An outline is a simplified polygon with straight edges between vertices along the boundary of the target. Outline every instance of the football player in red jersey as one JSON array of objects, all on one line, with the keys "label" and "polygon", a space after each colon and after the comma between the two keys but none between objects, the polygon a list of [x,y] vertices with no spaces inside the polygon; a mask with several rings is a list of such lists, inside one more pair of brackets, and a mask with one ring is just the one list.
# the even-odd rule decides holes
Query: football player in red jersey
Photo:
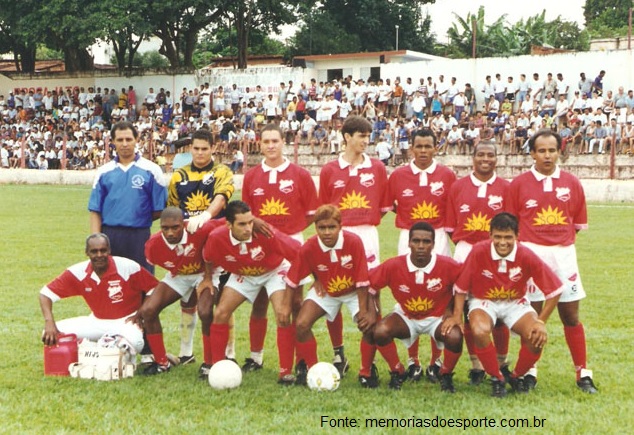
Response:
[{"label": "football player in red jersey", "polygon": [[[477,354],[485,370],[492,378],[492,397],[502,397],[506,395],[505,383],[510,383],[514,391],[523,393],[528,392],[523,377],[541,356],[542,349],[548,339],[545,324],[556,306],[563,289],[561,281],[531,250],[517,243],[518,231],[517,217],[504,212],[495,216],[490,223],[490,240],[480,242],[474,246],[455,285],[455,304],[452,318],[447,323],[446,328],[462,324],[464,303],[467,293],[470,297],[469,306],[469,320],[474,337]],[[510,329],[521,337],[521,345],[517,362],[512,373],[507,366],[500,368],[496,356],[496,352],[490,337],[493,327],[498,319],[504,322]],[[526,297],[528,280],[531,280],[542,289],[546,297],[546,304],[538,316]]]},{"label": "football player in red jersey", "polygon": [[[564,327],[564,333],[576,371],[577,386],[583,391],[591,394],[597,392],[592,376],[592,371],[587,369],[587,353],[584,327],[579,318],[579,310],[580,300],[586,296],[580,277],[575,246],[574,244],[577,232],[588,227],[585,196],[582,185],[574,175],[562,170],[557,163],[562,144],[561,137],[548,128],[537,132],[529,141],[530,153],[535,162],[531,169],[515,178],[510,186],[508,211],[516,215],[519,219],[520,241],[532,250],[550,266],[564,284],[565,289],[559,301],[557,308]],[[538,311],[544,298],[537,290],[528,294]],[[537,381],[533,374],[531,384]]]},{"label": "football player in red jersey", "polygon": [[[510,182],[497,176],[496,172],[497,156],[497,150],[494,143],[487,141],[481,141],[474,147],[473,158],[473,171],[468,175],[456,181],[451,187],[447,202],[445,228],[455,244],[454,259],[463,264],[474,244],[480,241],[489,239],[490,222],[494,215],[505,210]],[[468,319],[468,299],[465,308],[465,315],[464,336],[472,366],[469,372],[469,380],[472,385],[478,385],[484,380],[485,372],[475,353],[474,342]],[[509,339],[509,329],[499,321],[492,332],[500,366],[507,364],[507,359]]]},{"label": "football player in red jersey", "polygon": [[[443,332],[446,317],[450,317],[453,303],[453,285],[460,271],[460,265],[449,257],[434,253],[435,230],[432,225],[426,222],[417,222],[409,229],[409,246],[410,252],[388,260],[370,272],[371,289],[377,291],[388,286],[397,302],[394,312],[386,317],[377,324],[374,333],[375,342],[380,345],[392,343],[394,338],[401,339],[408,348],[422,334],[427,334],[441,346],[444,346],[444,357],[438,375],[442,391],[454,393],[453,370],[462,352],[462,332],[457,324]],[[391,384],[400,385],[403,378],[393,374]]]}]

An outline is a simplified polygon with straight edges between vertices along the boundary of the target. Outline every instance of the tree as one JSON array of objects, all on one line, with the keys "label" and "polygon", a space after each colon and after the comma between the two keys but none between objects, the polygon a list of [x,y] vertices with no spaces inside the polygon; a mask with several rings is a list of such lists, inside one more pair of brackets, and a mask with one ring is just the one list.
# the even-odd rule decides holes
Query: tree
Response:
[{"label": "tree", "polygon": [[585,26],[594,37],[617,37],[626,35],[628,30],[628,22],[629,8],[633,6],[631,0],[586,0],[584,7]]},{"label": "tree", "polygon": [[350,34],[338,25],[334,17],[327,11],[319,11],[309,15],[306,22],[302,25],[294,36],[290,39],[291,51],[291,55],[332,54],[356,52],[361,51],[361,42],[358,35]]},{"label": "tree", "polygon": [[148,13],[146,9],[148,4],[144,2],[138,2],[137,4],[131,5],[129,0],[112,0],[101,3],[104,21],[106,40],[112,44],[114,49],[116,62],[120,70],[126,68],[130,69],[135,65],[134,58],[142,41],[148,39],[152,29],[150,24],[146,19]]},{"label": "tree", "polygon": [[472,56],[473,48],[473,23],[475,20],[476,46],[476,57],[488,57],[495,56],[496,51],[499,52],[495,44],[491,39],[498,38],[503,31],[506,15],[502,15],[493,23],[487,27],[485,23],[485,11],[483,6],[480,7],[475,15],[469,12],[464,19],[455,13],[453,14],[456,20],[448,31],[448,34],[452,48],[453,57],[460,57],[467,58]]},{"label": "tree", "polygon": [[29,27],[24,18],[36,7],[35,0],[26,0],[19,2],[7,0],[0,0],[0,53],[13,53],[16,70],[29,73],[33,73],[35,69],[36,51],[38,43],[42,40],[40,34]]}]

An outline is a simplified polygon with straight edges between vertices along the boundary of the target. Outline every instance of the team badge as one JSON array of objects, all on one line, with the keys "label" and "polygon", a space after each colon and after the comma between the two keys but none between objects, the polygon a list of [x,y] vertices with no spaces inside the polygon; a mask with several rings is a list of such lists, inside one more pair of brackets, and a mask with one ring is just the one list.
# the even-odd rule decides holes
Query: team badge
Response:
[{"label": "team badge", "polygon": [[108,281],[108,295],[112,302],[113,303],[117,303],[122,302],[123,298],[123,292],[122,288],[120,284],[120,280],[116,280],[112,281]]},{"label": "team badge", "polygon": [[284,193],[286,194],[291,193],[294,189],[294,181],[292,180],[280,180],[279,185],[279,190]]},{"label": "team badge", "polygon": [[142,188],[145,183],[145,182],[144,178],[140,175],[134,175],[131,180],[132,188],[134,188],[138,189]]},{"label": "team badge", "polygon": [[502,206],[503,200],[501,196],[493,195],[489,195],[489,197],[488,206],[493,210],[498,210],[502,208]]},{"label": "team badge", "polygon": [[567,202],[570,198],[570,189],[566,187],[559,187],[555,189],[556,191],[556,198],[563,202]]},{"label": "team badge", "polygon": [[431,194],[435,196],[440,196],[444,194],[444,183],[441,181],[437,181],[439,182],[434,182],[430,183],[430,186]]},{"label": "team badge", "polygon": [[521,279],[522,275],[521,267],[512,267],[514,268],[510,268],[508,273],[509,275],[509,279],[514,282],[518,282]]},{"label": "team badge", "polygon": [[436,292],[442,289],[442,279],[440,278],[432,278],[427,281],[427,290],[431,292]]},{"label": "team badge", "polygon": [[365,187],[370,187],[374,185],[375,184],[374,175],[375,174],[369,173],[361,173],[360,176],[360,184],[364,186]]},{"label": "team badge", "polygon": [[257,246],[255,247],[250,249],[250,254],[252,259],[257,261],[261,261],[265,256],[265,254],[261,246]]},{"label": "team badge", "polygon": [[345,255],[341,257],[341,263],[342,267],[349,269],[353,267],[352,258],[352,256],[350,255]]},{"label": "team badge", "polygon": [[202,178],[202,182],[204,185],[208,185],[212,184],[215,180],[215,178],[213,173],[208,173]]}]

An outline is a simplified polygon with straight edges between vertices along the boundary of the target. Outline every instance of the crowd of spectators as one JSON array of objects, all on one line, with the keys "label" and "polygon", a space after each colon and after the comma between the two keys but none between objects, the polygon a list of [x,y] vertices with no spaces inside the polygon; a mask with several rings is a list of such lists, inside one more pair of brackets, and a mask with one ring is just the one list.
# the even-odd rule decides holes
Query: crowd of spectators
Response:
[{"label": "crowd of spectators", "polygon": [[287,143],[295,141],[315,154],[340,152],[343,141],[339,127],[349,114],[359,114],[372,122],[374,129],[371,139],[381,160],[387,163],[401,164],[406,161],[411,133],[422,127],[429,127],[437,134],[440,154],[468,154],[480,139],[493,139],[502,154],[527,153],[526,142],[539,128],[550,128],[558,131],[564,139],[568,154],[604,153],[614,147],[615,152],[632,154],[634,141],[634,92],[619,86],[616,92],[603,89],[604,70],[593,81],[582,72],[578,81],[567,80],[560,72],[555,79],[550,72],[543,79],[535,72],[530,80],[522,73],[516,81],[514,77],[487,76],[485,82],[477,86],[467,83],[459,85],[456,77],[419,78],[417,83],[412,78],[354,79],[350,76],[330,82],[286,83],[267,84],[266,91],[260,86],[239,88],[236,84],[227,87],[204,84],[192,89],[184,88],[178,97],[163,88],[150,88],[140,96],[132,86],[120,90],[76,87],[63,92],[34,90],[0,95],[0,133],[1,167],[6,168],[20,167],[24,148],[26,167],[36,169],[59,169],[63,163],[67,169],[94,169],[114,156],[109,143],[109,126],[118,120],[133,121],[141,135],[139,150],[165,168],[190,132],[200,128],[209,128],[214,136],[214,152],[224,162],[240,170],[246,154],[258,153],[259,129],[268,122],[277,122],[285,134]]}]

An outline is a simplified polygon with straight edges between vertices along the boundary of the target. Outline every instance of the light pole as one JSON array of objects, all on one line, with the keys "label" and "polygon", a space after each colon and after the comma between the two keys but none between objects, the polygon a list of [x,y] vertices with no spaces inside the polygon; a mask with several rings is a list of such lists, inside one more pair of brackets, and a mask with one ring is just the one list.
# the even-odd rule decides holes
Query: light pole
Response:
[{"label": "light pole", "polygon": [[396,38],[396,42],[395,47],[396,51],[398,51],[399,41],[398,42],[399,36],[399,31],[398,33],[399,27],[398,23],[397,25],[395,25]]}]

